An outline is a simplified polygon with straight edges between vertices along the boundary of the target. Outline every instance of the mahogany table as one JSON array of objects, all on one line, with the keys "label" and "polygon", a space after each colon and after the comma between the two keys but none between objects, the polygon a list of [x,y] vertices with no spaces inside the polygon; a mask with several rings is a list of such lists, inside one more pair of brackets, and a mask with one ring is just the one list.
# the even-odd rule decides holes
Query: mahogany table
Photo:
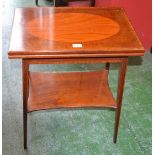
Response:
[{"label": "mahogany table", "polygon": [[[144,56],[144,49],[136,34],[123,9],[121,8],[71,8],[63,7],[57,8],[47,7],[43,8],[39,8],[17,8],[15,12],[11,41],[8,56],[12,59],[22,59],[23,89],[23,105],[24,139],[24,148],[27,148],[27,113],[38,110],[42,110],[58,108],[77,108],[81,107],[98,108],[111,108],[115,110],[114,144],[116,143],[122,102],[124,83],[128,59],[129,56]],[[29,65],[34,64],[77,64],[86,63],[86,64],[95,63],[105,63],[105,67],[102,71],[57,73],[33,72],[29,71]],[[120,63],[120,72],[119,76],[117,98],[114,98],[108,84],[108,74],[110,63]]]}]

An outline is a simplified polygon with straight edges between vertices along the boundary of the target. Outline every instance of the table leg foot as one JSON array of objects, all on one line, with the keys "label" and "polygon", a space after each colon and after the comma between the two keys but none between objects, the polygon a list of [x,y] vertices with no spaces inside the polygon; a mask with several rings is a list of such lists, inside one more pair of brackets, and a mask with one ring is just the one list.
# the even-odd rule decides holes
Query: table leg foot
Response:
[{"label": "table leg foot", "polygon": [[24,149],[27,149],[27,113],[25,113],[24,116],[23,124],[24,136]]},{"label": "table leg foot", "polygon": [[116,143],[117,143],[118,127],[119,127],[120,113],[120,111],[116,111],[115,114],[115,122],[114,135],[113,142]]}]

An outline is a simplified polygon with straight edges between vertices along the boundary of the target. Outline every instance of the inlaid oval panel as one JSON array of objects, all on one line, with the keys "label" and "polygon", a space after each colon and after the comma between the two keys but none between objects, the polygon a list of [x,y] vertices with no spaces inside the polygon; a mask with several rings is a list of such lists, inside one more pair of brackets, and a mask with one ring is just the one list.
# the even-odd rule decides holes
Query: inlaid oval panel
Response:
[{"label": "inlaid oval panel", "polygon": [[27,23],[26,27],[28,32],[32,35],[41,39],[49,40],[53,41],[70,42],[83,42],[97,40],[105,39],[110,37],[118,33],[120,28],[119,24],[113,20],[108,18],[97,15],[85,13],[66,13],[68,14],[62,13],[57,13],[46,16],[39,15],[41,16]]}]

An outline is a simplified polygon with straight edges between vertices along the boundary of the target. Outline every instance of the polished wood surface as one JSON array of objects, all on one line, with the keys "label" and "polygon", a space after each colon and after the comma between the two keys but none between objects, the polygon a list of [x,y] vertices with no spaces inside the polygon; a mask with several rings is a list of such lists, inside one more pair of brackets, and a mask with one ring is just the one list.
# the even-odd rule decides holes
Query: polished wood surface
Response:
[{"label": "polished wood surface", "polygon": [[[104,39],[106,39],[118,33],[120,29],[120,28],[119,24],[112,20],[98,15],[81,13],[66,13],[68,14],[60,13],[56,13],[58,14],[44,16],[44,19],[42,25],[42,30],[40,30],[40,23],[38,23],[38,18],[35,19],[30,21],[27,25],[27,29],[31,35],[36,37],[40,39],[47,40],[54,42],[54,41],[72,43],[79,43],[83,42],[94,41]],[[46,29],[50,24],[52,29],[50,30],[54,30],[52,34],[47,32]],[[91,20],[92,24],[90,25],[85,25],[84,27],[83,23],[88,24]],[[95,29],[96,25],[98,25],[97,29]],[[52,25],[51,26],[51,22],[54,21]],[[69,17],[70,20],[68,20],[68,15]],[[101,30],[105,29],[104,30],[104,31]]]},{"label": "polished wood surface", "polygon": [[[144,54],[144,50],[138,38],[125,13],[123,9],[119,8],[91,8],[93,7],[85,8],[70,8],[66,7],[58,8],[46,7],[44,8],[16,8],[15,14],[12,34],[9,52],[9,58],[39,58],[80,57],[89,57],[130,56],[139,56]],[[73,44],[82,44],[82,47],[78,48],[73,48]]]},{"label": "polished wood surface", "polygon": [[31,72],[29,81],[30,85],[29,97],[28,102],[28,111],[32,111],[36,110],[56,108],[65,108],[86,107],[91,107],[116,108],[116,103],[108,85],[108,73],[106,70],[104,71],[86,72],[54,73],[47,73]]}]

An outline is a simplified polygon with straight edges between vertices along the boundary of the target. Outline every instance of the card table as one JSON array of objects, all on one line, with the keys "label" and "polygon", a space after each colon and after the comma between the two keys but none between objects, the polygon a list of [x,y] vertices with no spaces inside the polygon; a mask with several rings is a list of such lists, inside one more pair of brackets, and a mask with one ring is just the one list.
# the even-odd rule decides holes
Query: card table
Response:
[{"label": "card table", "polygon": [[[11,59],[22,59],[23,94],[23,112],[24,148],[27,149],[27,113],[39,110],[66,108],[109,108],[114,109],[115,113],[114,138],[114,143],[116,143],[120,118],[126,71],[127,68],[128,57],[144,55],[144,49],[124,10],[121,8],[114,7],[110,8],[80,7],[76,8],[66,7],[38,7],[40,8],[33,7],[31,8],[16,8],[15,12],[10,45],[8,56]],[[37,72],[33,72],[29,70],[29,66],[33,64],[94,64],[96,63],[105,63],[105,68],[100,71],[74,72],[57,73]],[[114,97],[108,83],[108,78],[109,68],[111,63],[120,63],[118,87],[116,100]]]}]

